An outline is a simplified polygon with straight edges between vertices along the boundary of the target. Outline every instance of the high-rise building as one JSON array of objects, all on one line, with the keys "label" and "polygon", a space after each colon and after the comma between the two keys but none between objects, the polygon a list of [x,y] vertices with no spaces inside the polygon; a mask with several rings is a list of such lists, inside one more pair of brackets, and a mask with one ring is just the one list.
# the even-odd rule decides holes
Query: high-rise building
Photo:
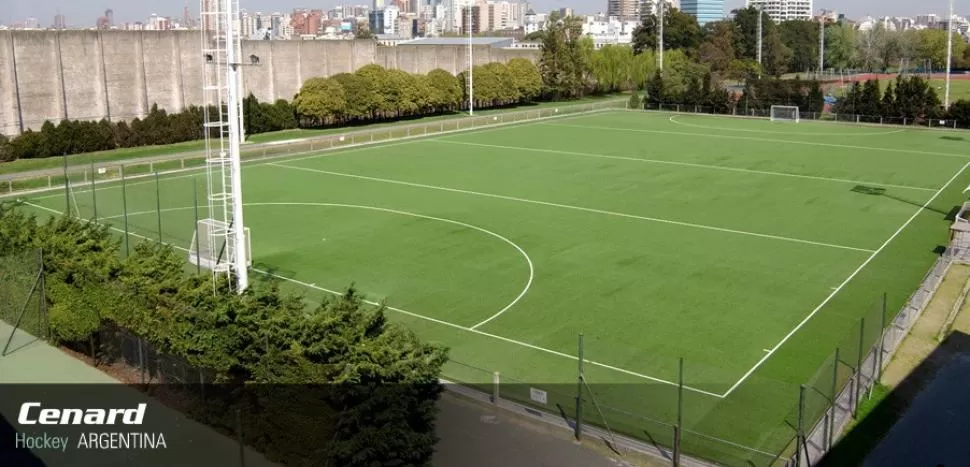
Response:
[{"label": "high-rise building", "polygon": [[688,14],[695,16],[701,26],[709,22],[718,21],[724,19],[725,14],[724,9],[724,0],[681,0],[681,11]]},{"label": "high-rise building", "polygon": [[105,12],[105,17],[107,21],[107,25],[109,28],[114,26],[114,21],[113,10],[108,8]]},{"label": "high-rise building", "polygon": [[607,9],[607,16],[614,16],[623,19],[629,18],[634,19],[638,18],[639,14],[639,4],[638,0],[608,0]]},{"label": "high-rise building", "polygon": [[66,21],[64,15],[63,15],[59,13],[55,15],[54,19],[53,28],[56,29],[65,29],[66,27]]},{"label": "high-rise building", "polygon": [[778,22],[793,20],[811,20],[813,17],[813,0],[746,0],[747,7],[754,7],[766,13],[773,21]]}]

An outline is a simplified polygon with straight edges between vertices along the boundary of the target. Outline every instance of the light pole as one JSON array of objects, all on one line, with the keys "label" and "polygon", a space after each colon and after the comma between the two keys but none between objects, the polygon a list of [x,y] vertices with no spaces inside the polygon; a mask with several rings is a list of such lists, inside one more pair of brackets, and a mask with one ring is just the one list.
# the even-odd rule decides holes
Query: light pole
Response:
[{"label": "light pole", "polygon": [[474,97],[473,82],[473,44],[472,21],[472,12],[474,3],[469,3],[468,10],[468,42],[469,70],[468,88],[469,102],[469,117],[474,115]]},{"label": "light pole", "polygon": [[950,103],[951,68],[952,64],[953,36],[952,22],[953,16],[953,0],[949,0],[949,9],[947,23],[947,53],[945,83],[945,94],[944,105],[946,109],[949,109]]}]

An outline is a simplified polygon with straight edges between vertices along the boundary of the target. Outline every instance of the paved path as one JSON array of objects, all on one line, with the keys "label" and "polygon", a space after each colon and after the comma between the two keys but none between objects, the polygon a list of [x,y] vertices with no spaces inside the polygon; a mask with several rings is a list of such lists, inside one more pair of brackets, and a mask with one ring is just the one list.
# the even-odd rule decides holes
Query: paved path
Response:
[{"label": "paved path", "polygon": [[[137,465],[141,466],[170,465],[209,467],[239,465],[238,443],[171,410],[164,409],[162,428],[169,448],[165,454],[160,451],[147,451],[140,455],[125,451],[91,453],[63,452],[48,450],[14,450],[11,445],[16,433],[31,433],[16,422],[20,404],[34,394],[52,387],[70,389],[71,399],[87,385],[96,399],[106,391],[102,384],[119,385],[121,393],[112,391],[111,401],[127,406],[145,397],[141,392],[124,387],[112,377],[29,335],[18,333],[11,345],[9,354],[0,358],[0,465],[33,466],[46,465],[52,467],[92,465],[94,461],[101,466]],[[439,443],[433,463],[434,467],[553,467],[605,467],[657,465],[644,458],[621,457],[590,437],[582,444],[574,443],[570,432],[446,392],[441,400],[438,424]],[[245,467],[272,465],[257,453],[247,450]],[[0,350],[4,346],[12,328],[0,321]],[[186,446],[194,446],[205,454],[185,456]],[[65,432],[76,446],[77,432]],[[127,405],[117,400],[130,398]],[[58,395],[46,393],[47,400]]]}]

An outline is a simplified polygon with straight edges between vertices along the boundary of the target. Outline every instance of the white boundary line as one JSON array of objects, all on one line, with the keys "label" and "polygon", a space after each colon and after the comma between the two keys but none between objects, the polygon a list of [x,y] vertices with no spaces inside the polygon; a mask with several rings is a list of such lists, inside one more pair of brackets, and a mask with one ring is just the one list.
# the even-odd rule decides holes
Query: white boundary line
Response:
[{"label": "white boundary line", "polygon": [[[696,128],[710,130],[743,132],[765,134],[769,135],[818,136],[845,136],[849,137],[870,136],[881,136],[901,133],[907,131],[904,129],[898,129],[889,131],[879,132],[850,133],[826,132],[781,132],[750,129],[736,129],[721,127],[715,127],[683,122],[676,120],[679,117],[689,117],[694,116],[691,114],[680,114],[669,117],[669,121],[676,124]],[[697,114],[698,117],[707,117],[707,114]],[[814,122],[810,120],[804,120],[801,122]],[[762,121],[769,121],[767,120],[758,119]]]},{"label": "white boundary line", "polygon": [[758,233],[684,222],[597,209],[563,204],[488,193],[401,181],[360,175],[341,173],[309,168],[273,163],[269,165],[281,168],[372,181],[435,190],[479,196],[523,203],[561,208],[606,215],[647,221],[713,231],[743,235],[817,246],[870,253],[874,250],[812,241],[775,235]]},{"label": "white boundary line", "polygon": [[724,398],[728,396],[739,386],[784,344],[828,303],[882,251],[916,219],[932,202],[970,166],[970,162],[967,162],[927,201],[898,229],[874,252],[836,288],[792,330],[773,347],[747,372],[732,386],[723,394]]},{"label": "white boundary line", "polygon": [[432,142],[493,148],[576,156],[581,157],[598,158],[678,166],[705,169],[726,171],[761,175],[786,177],[840,183],[856,184],[913,190],[917,190],[935,192],[935,188],[918,187],[867,181],[817,176],[813,176],[781,172],[765,171],[714,165],[681,162],[599,154],[557,150],[498,145],[459,141],[441,138],[426,140]]},{"label": "white boundary line", "polygon": [[[457,225],[479,231],[488,235],[495,237],[513,247],[525,260],[528,267],[528,277],[525,285],[521,292],[506,306],[486,319],[474,325],[469,329],[476,329],[497,318],[516,305],[528,292],[534,282],[535,274],[534,264],[530,257],[523,248],[511,240],[499,234],[481,227],[459,221],[392,209],[372,206],[346,204],[338,203],[293,202],[262,202],[258,203],[244,203],[244,206],[307,206],[330,207],[341,207],[365,209],[433,220]],[[141,215],[152,214],[159,212],[171,212],[194,209],[193,205],[188,207],[165,208],[160,210],[151,210],[128,213],[128,217]],[[123,215],[101,217],[100,220],[110,220],[125,217]]]},{"label": "white boundary line", "polygon": [[662,134],[739,140],[774,143],[792,144],[821,147],[878,151],[908,154],[915,154],[954,158],[965,160],[970,159],[970,156],[959,155],[961,154],[932,152],[892,148],[883,148],[805,141],[797,141],[733,135],[721,135],[693,132],[689,132],[662,130],[653,130],[604,126],[576,125],[540,122],[536,124],[548,126],[594,130],[618,131],[654,134]]},{"label": "white boundary line", "polygon": [[[578,357],[509,338],[425,316],[398,308],[385,305],[387,309],[409,316],[468,332],[491,338],[568,359],[578,361]],[[643,379],[677,387],[676,383],[590,360],[584,359],[584,363]],[[312,289],[336,295],[341,295],[343,293],[319,287],[319,286],[254,268],[253,271]],[[697,393],[721,399],[726,396],[684,385],[684,389]],[[61,211],[25,201],[24,204],[55,214],[64,214]],[[158,241],[139,234],[128,232],[129,235],[151,241]],[[187,252],[190,250],[180,246],[169,244],[173,248]],[[124,234],[123,230],[110,225],[109,229]],[[380,306],[380,303],[366,300],[365,302],[373,306]],[[265,203],[244,203],[249,206],[259,205]],[[267,203],[280,205],[290,203]]]},{"label": "white boundary line", "polygon": [[[497,123],[493,123],[430,133],[424,133],[377,141],[368,141],[338,146],[322,147],[301,152],[254,158],[242,161],[243,169],[271,164],[277,161],[290,162],[335,156],[378,148],[396,147],[443,135],[485,132],[503,129],[510,126],[536,124],[549,120],[565,120],[610,112],[617,109],[610,107],[602,107],[574,113],[556,114]],[[0,199],[15,197],[29,197],[33,194],[65,189],[62,185],[54,187],[0,194]],[[176,169],[158,173],[162,175],[190,172],[189,174],[175,177],[166,177],[162,180],[171,180],[196,176],[195,172],[205,171],[205,165],[182,169]],[[98,190],[116,188],[120,187],[120,179],[98,181]],[[98,163],[99,165],[113,167],[124,165],[124,161]],[[130,180],[152,177],[154,173],[131,175]],[[63,196],[59,193],[37,197],[30,198],[37,200]],[[141,184],[154,183],[154,180],[126,184],[130,187]],[[88,193],[91,189],[82,189],[79,193]],[[302,154],[312,154],[308,156],[298,157]],[[585,104],[562,107],[569,108]],[[204,159],[204,156],[191,159]],[[527,111],[513,113],[527,113],[532,111]],[[542,109],[537,110],[541,115]],[[175,158],[167,161],[179,160]],[[156,162],[168,162],[165,160]]]}]

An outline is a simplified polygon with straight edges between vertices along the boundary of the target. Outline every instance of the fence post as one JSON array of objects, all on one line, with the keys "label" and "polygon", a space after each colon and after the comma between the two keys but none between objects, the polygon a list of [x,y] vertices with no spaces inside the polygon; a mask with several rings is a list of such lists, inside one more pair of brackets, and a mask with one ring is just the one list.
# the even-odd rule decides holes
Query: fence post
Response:
[{"label": "fence post", "polygon": [[840,362],[840,348],[835,348],[835,357],[833,375],[831,387],[831,415],[828,426],[827,448],[831,449],[835,438],[834,427],[834,421],[838,405],[838,373]]},{"label": "fence post", "polygon": [[497,403],[500,397],[500,374],[497,370],[493,374],[493,392],[491,398],[491,403]]},{"label": "fence post", "polygon": [[130,254],[129,247],[129,236],[128,213],[127,207],[126,186],[126,180],[124,166],[121,166],[122,198],[123,209],[124,225],[124,235],[125,255],[126,259]]},{"label": "fence post", "polygon": [[[805,438],[804,429],[803,425],[804,421],[805,385],[800,385],[797,421],[796,450],[796,466],[802,466],[802,453],[807,461],[808,458],[807,445]],[[806,462],[806,465],[811,465],[810,463]]]},{"label": "fence post", "polygon": [[583,353],[583,334],[579,333],[578,344],[578,379],[576,399],[576,414],[575,433],[574,433],[576,441],[581,441],[582,435],[582,398],[583,376],[583,362],[584,358]]},{"label": "fence post", "polygon": [[245,467],[245,446],[243,438],[241,415],[241,409],[236,409],[236,426],[237,436],[239,447],[239,462],[240,467]]},{"label": "fence post", "polygon": [[674,467],[678,467],[680,463],[681,444],[682,432],[683,392],[683,357],[679,357],[678,376],[677,414],[677,420],[674,435],[675,433],[673,456],[673,463]]},{"label": "fence post", "polygon": [[852,413],[853,419],[857,417],[860,394],[862,372],[862,368],[861,368],[863,356],[865,323],[865,318],[860,318],[860,330],[858,347],[857,364],[854,369],[855,375],[855,381],[852,404]]},{"label": "fence post", "polygon": [[193,190],[194,212],[195,221],[194,226],[194,230],[195,232],[194,237],[196,252],[196,256],[197,274],[201,274],[200,250],[199,235],[199,209],[197,193],[198,189],[197,177],[192,177]]},{"label": "fence post", "polygon": [[68,216],[71,217],[70,200],[70,182],[68,174],[68,167],[67,156],[65,152],[62,157],[63,161],[63,171],[65,191],[65,197],[66,207],[65,211]]},{"label": "fence post", "polygon": [[161,207],[160,196],[160,184],[158,171],[153,174],[155,175],[156,201],[156,206],[157,224],[159,244],[163,243],[162,234]]},{"label": "fence post", "polygon": [[93,206],[93,218],[96,223],[98,220],[97,208],[96,189],[96,176],[94,164],[93,159],[91,162],[91,171],[92,175],[90,180],[92,196]]},{"label": "fence post", "polygon": [[888,308],[887,303],[887,293],[884,292],[882,299],[882,309],[881,318],[880,337],[877,361],[878,359],[878,364],[877,381],[881,379],[881,374],[883,367],[883,362],[885,347],[887,312]]},{"label": "fence post", "polygon": [[136,337],[138,344],[139,360],[140,376],[142,386],[146,383],[146,372],[144,355],[143,346],[143,342],[140,337]]}]

